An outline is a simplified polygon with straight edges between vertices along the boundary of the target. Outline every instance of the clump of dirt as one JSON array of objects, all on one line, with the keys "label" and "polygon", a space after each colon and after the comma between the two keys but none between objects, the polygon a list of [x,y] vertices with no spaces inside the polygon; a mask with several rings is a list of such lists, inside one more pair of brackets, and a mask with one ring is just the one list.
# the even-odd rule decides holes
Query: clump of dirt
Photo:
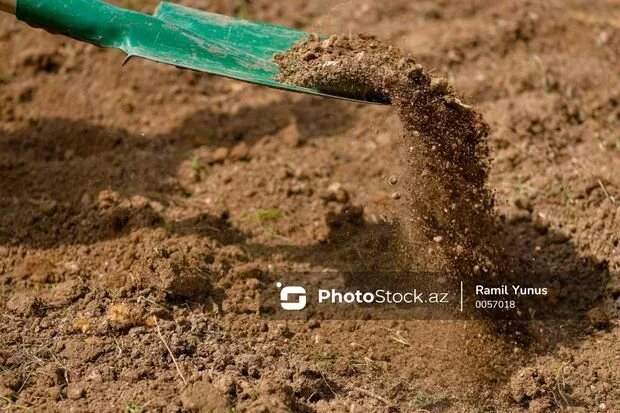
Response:
[{"label": "clump of dirt", "polygon": [[510,395],[514,401],[528,407],[530,411],[537,412],[549,411],[553,406],[554,391],[558,392],[562,391],[560,383],[556,383],[556,376],[550,372],[531,367],[527,367],[514,374],[509,383]]},{"label": "clump of dirt", "polygon": [[175,298],[186,299],[206,296],[210,289],[211,284],[210,273],[207,263],[203,257],[195,253],[180,250],[173,246],[169,248],[165,245],[156,248],[136,266],[136,284],[144,288],[154,287],[156,291],[168,298]]},{"label": "clump of dirt", "polygon": [[402,208],[396,215],[400,218],[399,226],[405,233],[401,251],[407,270],[414,261],[416,270],[469,274],[492,271],[495,252],[489,237],[493,235],[493,194],[487,185],[489,162],[487,139],[489,128],[477,111],[462,102],[446,79],[433,77],[415,59],[398,49],[367,36],[335,35],[325,39],[312,35],[285,53],[275,56],[282,71],[279,80],[350,98],[370,100],[380,102],[391,102],[402,123],[403,133],[401,141],[407,167],[403,177],[392,177],[391,181],[400,185],[406,193],[394,193],[392,199],[400,201]]}]

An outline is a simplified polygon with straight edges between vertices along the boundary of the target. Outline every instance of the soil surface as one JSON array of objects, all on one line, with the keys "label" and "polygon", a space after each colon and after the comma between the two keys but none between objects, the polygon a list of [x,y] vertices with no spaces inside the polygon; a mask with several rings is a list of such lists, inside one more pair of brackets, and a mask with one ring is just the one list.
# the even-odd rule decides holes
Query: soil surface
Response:
[{"label": "soil surface", "polygon": [[[24,26],[9,16],[0,16],[0,367],[0,406],[10,411],[148,411],[351,412],[374,411],[429,412],[620,411],[620,173],[620,4],[616,1],[415,1],[213,1],[183,1],[191,7],[325,33],[347,33],[331,39],[366,49],[374,38],[350,34],[369,32],[395,48],[368,74],[404,60],[401,74],[413,73],[417,88],[385,88],[372,80],[361,89],[388,96],[395,107],[366,105],[292,94],[133,59],[122,68],[123,53],[99,49]],[[480,321],[268,320],[259,313],[260,296],[277,272],[313,272],[386,271],[407,265],[462,268],[456,256],[483,248],[487,255],[490,236],[506,261],[532,272],[563,274],[581,290],[588,318],[527,323],[527,338],[501,333]],[[114,1],[152,13],[156,1]],[[405,108],[414,90],[422,91],[417,111]],[[358,75],[347,86],[359,92]],[[417,114],[445,121],[426,123]],[[321,61],[324,53],[303,62]]]}]

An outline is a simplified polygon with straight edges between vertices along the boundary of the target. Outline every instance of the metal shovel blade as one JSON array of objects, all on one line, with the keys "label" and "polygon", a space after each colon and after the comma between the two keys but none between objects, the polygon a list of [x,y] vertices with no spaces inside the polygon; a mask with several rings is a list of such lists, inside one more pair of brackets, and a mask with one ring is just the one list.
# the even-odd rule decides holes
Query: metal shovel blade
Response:
[{"label": "metal shovel blade", "polygon": [[[307,38],[308,33],[295,29],[230,17],[213,13],[205,12],[171,3],[164,2],[159,5],[154,15],[157,19],[182,29],[203,40],[209,58],[198,55],[186,54],[184,50],[179,50],[179,66],[280,89],[316,95],[369,103],[386,103],[377,101],[368,100],[347,96],[344,91],[342,95],[327,93],[314,89],[297,86],[280,82],[276,79],[280,71],[274,59],[275,54],[284,52],[303,39]],[[158,56],[152,56],[151,59],[159,61]]]}]

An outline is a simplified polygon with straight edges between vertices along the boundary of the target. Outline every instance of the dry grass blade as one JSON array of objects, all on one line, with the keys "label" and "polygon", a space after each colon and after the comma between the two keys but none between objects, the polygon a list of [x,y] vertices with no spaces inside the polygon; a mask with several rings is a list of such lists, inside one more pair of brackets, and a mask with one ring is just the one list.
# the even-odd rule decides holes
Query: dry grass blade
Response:
[{"label": "dry grass blade", "polygon": [[2,410],[11,410],[13,409],[23,411],[30,412],[34,411],[31,408],[18,404],[9,398],[2,396],[0,396],[0,400],[6,402],[7,406],[2,408]]},{"label": "dry grass blade", "polygon": [[391,401],[384,397],[371,392],[368,390],[361,388],[355,387],[351,387],[350,389],[357,392],[362,394],[380,401],[390,407],[396,407]]},{"label": "dry grass blade", "polygon": [[158,335],[171,357],[176,369],[178,374],[185,385],[189,384],[188,383],[181,371],[179,366],[174,355],[169,346],[162,335],[160,327],[158,323],[158,318],[154,317],[156,327]]},{"label": "dry grass blade", "polygon": [[396,342],[401,344],[407,347],[411,347],[411,343],[405,339],[402,335],[400,331],[391,329],[386,329],[391,332],[393,333],[389,337],[389,339]]},{"label": "dry grass blade", "polygon": [[610,202],[614,205],[616,204],[616,201],[614,197],[609,194],[606,187],[603,182],[599,179],[598,182],[605,195]]}]

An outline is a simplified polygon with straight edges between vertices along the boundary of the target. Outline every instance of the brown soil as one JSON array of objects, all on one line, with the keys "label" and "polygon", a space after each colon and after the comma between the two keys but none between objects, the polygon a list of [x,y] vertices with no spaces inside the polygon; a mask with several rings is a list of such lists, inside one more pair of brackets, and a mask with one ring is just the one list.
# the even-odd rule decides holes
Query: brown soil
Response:
[{"label": "brown soil", "polygon": [[[437,78],[446,77],[462,95],[457,102],[443,82],[423,81],[419,109],[410,113],[401,107],[413,97],[389,94],[398,110],[291,94],[140,61],[121,67],[123,56],[33,30],[0,15],[0,404],[10,410],[103,411],[429,411],[433,412],[620,411],[620,337],[617,318],[620,295],[619,125],[620,121],[620,6],[614,1],[427,1],[356,2],[184,1],[194,7],[328,33],[372,32],[412,55]],[[511,260],[539,272],[560,272],[583,290],[583,300],[591,309],[588,319],[530,323],[531,340],[496,334],[479,321],[268,321],[258,314],[259,296],[275,272],[381,270],[403,261],[402,238],[425,244],[439,233],[450,247],[475,241],[476,237],[461,238],[467,228],[488,237],[471,219],[477,213],[459,197],[472,195],[471,203],[486,198],[486,172],[497,210],[496,238]],[[420,194],[456,197],[460,215],[432,209],[453,201],[420,198]],[[476,114],[458,101],[475,106],[489,124],[488,147],[492,162],[487,170],[484,127]],[[433,144],[439,156],[456,161],[431,177],[414,172],[437,167]],[[407,113],[460,117],[460,122],[423,122]],[[133,1],[131,6],[152,12],[154,1]],[[423,217],[423,224],[404,226],[402,216]],[[435,177],[453,176],[455,192]],[[420,254],[413,264],[442,263]]]}]

